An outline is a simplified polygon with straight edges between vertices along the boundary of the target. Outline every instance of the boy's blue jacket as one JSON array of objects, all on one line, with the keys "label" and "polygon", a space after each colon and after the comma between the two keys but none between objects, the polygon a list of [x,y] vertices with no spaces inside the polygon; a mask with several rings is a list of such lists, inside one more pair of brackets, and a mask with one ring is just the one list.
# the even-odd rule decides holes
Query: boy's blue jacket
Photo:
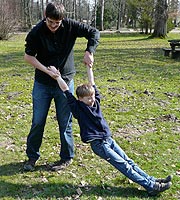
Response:
[{"label": "boy's blue jacket", "polygon": [[80,132],[81,140],[86,143],[90,142],[97,139],[105,139],[111,136],[111,132],[107,123],[102,114],[100,107],[100,95],[96,87],[97,86],[94,86],[95,90],[95,102],[93,106],[89,106],[84,103],[83,102],[76,99],[69,91],[70,90],[65,91],[66,96],[73,115],[78,121],[79,126],[80,128]]}]

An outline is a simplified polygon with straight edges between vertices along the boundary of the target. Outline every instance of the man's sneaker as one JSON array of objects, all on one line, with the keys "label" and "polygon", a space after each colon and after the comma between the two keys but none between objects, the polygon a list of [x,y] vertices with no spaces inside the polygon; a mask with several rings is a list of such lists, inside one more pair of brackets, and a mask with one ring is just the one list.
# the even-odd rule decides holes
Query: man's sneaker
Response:
[{"label": "man's sneaker", "polygon": [[35,166],[36,160],[32,159],[29,159],[24,165],[24,170],[27,171],[34,171],[35,170]]},{"label": "man's sneaker", "polygon": [[73,161],[72,159],[68,160],[62,160],[61,158],[61,160],[53,164],[53,166],[51,168],[52,171],[57,171],[62,170],[69,166]]},{"label": "man's sneaker", "polygon": [[161,183],[155,182],[154,186],[152,191],[148,191],[148,193],[150,196],[154,196],[159,194],[159,193],[164,191],[170,188],[172,184],[171,182],[165,183]]},{"label": "man's sneaker", "polygon": [[172,178],[172,176],[170,175],[165,178],[159,178],[155,180],[155,182],[164,183],[166,183],[171,182]]}]

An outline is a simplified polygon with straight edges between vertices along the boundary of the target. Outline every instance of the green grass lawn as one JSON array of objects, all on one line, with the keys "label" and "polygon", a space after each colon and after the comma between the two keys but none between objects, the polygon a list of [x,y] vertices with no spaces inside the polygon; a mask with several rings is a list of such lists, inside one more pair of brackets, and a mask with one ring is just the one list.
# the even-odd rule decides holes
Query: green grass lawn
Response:
[{"label": "green grass lawn", "polygon": [[[0,41],[0,111],[0,126],[0,199],[32,199],[36,200],[43,199],[58,199],[69,200],[73,199],[88,200],[115,200],[119,199],[126,200],[148,199],[171,200],[180,199],[180,60],[168,57],[164,57],[162,48],[169,46],[167,39],[176,39],[180,38],[179,34],[174,34],[170,33],[166,39],[149,39],[147,35],[137,34],[102,34],[99,46],[95,55],[94,72],[96,84],[102,95],[102,109],[105,117],[109,124],[112,131],[113,137],[131,158],[143,169],[149,174],[156,177],[164,177],[170,174],[173,174],[173,184],[171,188],[157,197],[149,197],[143,188],[136,184],[130,181],[105,161],[94,155],[88,144],[83,144],[80,139],[78,126],[75,120],[73,125],[75,145],[75,156],[73,164],[69,166],[66,170],[57,172],[51,172],[46,169],[46,164],[59,160],[59,139],[57,122],[55,118],[55,108],[53,103],[52,105],[47,120],[43,141],[41,148],[41,157],[37,164],[37,169],[33,172],[23,172],[22,167],[25,159],[26,139],[30,128],[32,112],[31,92],[33,85],[34,69],[23,60],[24,50],[24,42],[25,34],[14,35],[9,41]],[[86,43],[86,39],[78,39],[74,49],[75,55],[76,70],[75,85],[79,84],[86,81],[86,70],[82,62]]]}]

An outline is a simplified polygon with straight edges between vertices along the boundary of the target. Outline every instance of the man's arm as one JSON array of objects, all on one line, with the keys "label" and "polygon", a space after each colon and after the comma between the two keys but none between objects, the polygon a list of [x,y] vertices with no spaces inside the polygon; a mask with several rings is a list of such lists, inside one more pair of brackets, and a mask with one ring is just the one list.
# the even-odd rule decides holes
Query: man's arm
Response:
[{"label": "man's arm", "polygon": [[55,79],[56,79],[58,74],[57,75],[58,70],[56,68],[56,73],[55,73],[52,71],[48,70],[48,68],[46,67],[37,60],[36,57],[32,56],[29,55],[25,53],[24,57],[25,61],[32,65],[34,67],[42,71],[50,76]]},{"label": "man's arm", "polygon": [[53,66],[49,66],[48,69],[49,71],[55,74],[56,74],[56,78],[55,78],[57,81],[59,86],[64,93],[65,91],[70,89],[69,88],[65,81],[63,80],[59,71]]},{"label": "man's arm", "polygon": [[88,80],[91,85],[95,85],[94,77],[93,72],[93,71],[92,67],[90,67],[87,65],[86,64],[87,68]]},{"label": "man's arm", "polygon": [[85,32],[89,34],[85,36],[88,41],[87,42],[87,47],[85,51],[84,60],[85,65],[89,65],[87,66],[92,67],[94,62],[94,54],[97,47],[99,43],[100,36],[100,32],[96,28],[86,25],[82,24],[80,24],[84,27],[82,28],[87,30]]}]

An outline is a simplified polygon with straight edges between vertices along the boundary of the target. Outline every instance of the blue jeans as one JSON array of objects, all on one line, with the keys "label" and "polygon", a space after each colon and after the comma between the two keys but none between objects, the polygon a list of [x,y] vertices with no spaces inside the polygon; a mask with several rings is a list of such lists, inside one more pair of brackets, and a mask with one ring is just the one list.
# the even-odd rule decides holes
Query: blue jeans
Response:
[{"label": "blue jeans", "polygon": [[[61,159],[67,160],[73,158],[74,156],[74,143],[72,133],[72,114],[71,114],[69,106],[67,104],[67,100],[64,93],[62,91],[59,87],[60,86],[50,86],[39,83],[40,82],[35,81],[32,93],[33,101],[33,114],[32,123],[31,127],[30,132],[27,138],[27,147],[26,151],[28,158],[36,160],[40,157],[40,153],[39,151],[42,141],[45,125],[47,116],[50,106],[52,99],[54,99],[56,110],[56,114],[59,127],[61,145],[60,154]],[[74,81],[72,80],[69,84],[69,89],[73,94],[74,92]]]},{"label": "blue jeans", "polygon": [[155,178],[148,175],[134,163],[134,161],[129,158],[125,153],[114,140],[111,137],[105,140],[95,140],[91,142],[91,147],[94,153],[104,159],[112,165],[128,178],[142,186],[148,191],[151,191],[153,188],[155,182]]}]

